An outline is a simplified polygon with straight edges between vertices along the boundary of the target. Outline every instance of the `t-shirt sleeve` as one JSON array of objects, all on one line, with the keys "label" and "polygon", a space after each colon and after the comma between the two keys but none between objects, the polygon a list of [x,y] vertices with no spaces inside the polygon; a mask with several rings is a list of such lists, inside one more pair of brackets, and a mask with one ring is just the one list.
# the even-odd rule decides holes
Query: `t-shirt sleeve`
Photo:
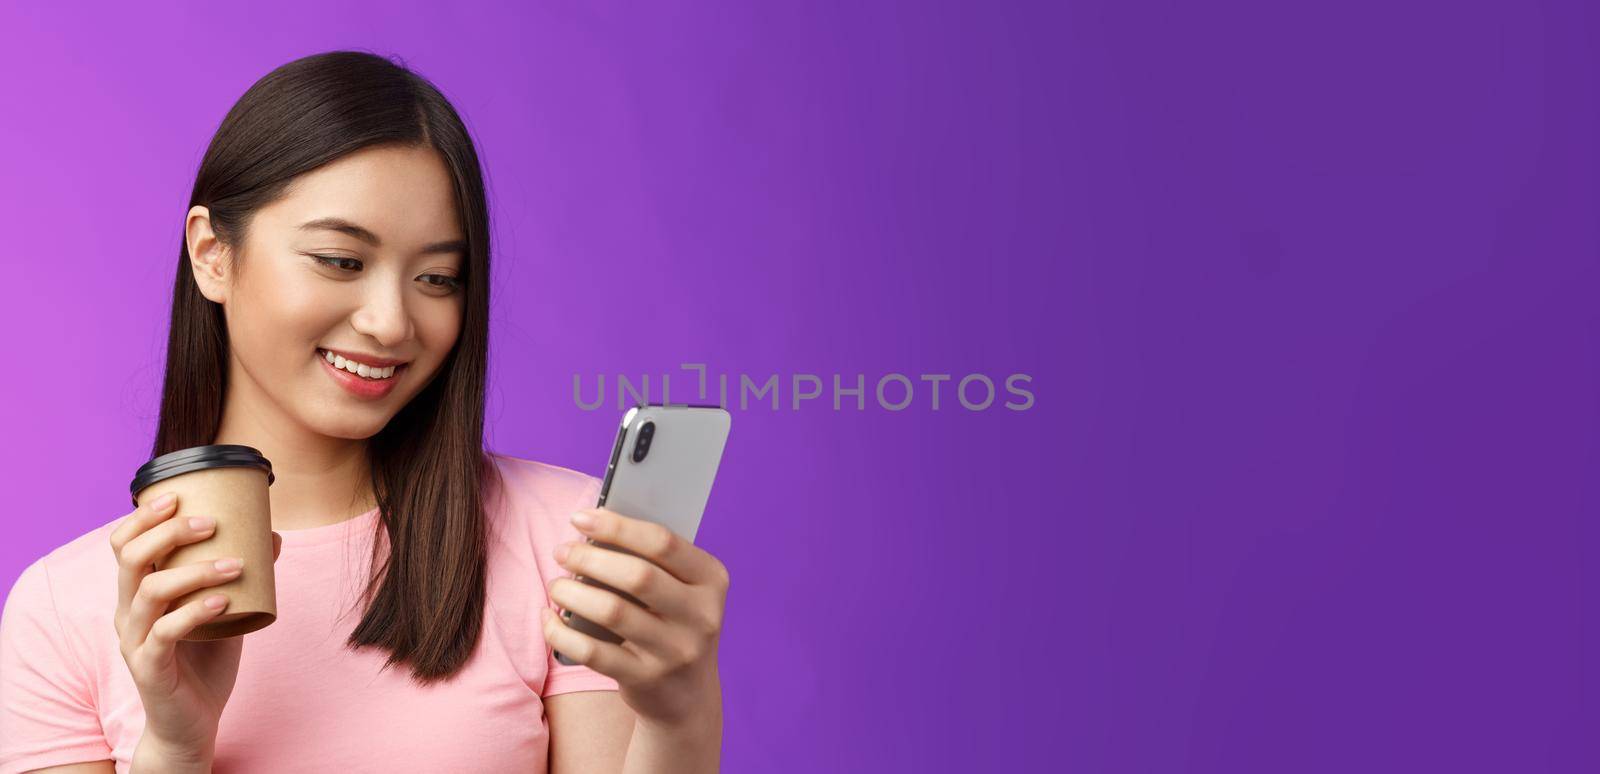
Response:
[{"label": "t-shirt sleeve", "polygon": [[[539,562],[547,578],[553,578],[573,575],[555,561],[553,553],[555,546],[564,542],[583,541],[583,536],[569,520],[574,510],[595,507],[603,481],[591,476],[585,476],[585,485],[578,488],[578,493],[565,510],[558,509],[549,515],[553,523],[546,525],[555,535],[554,540],[536,547]],[[618,683],[612,678],[581,664],[565,665],[555,659],[553,653],[547,649],[547,675],[541,695],[546,697],[569,692],[618,689]],[[558,606],[552,601],[549,606],[555,612]]]},{"label": "t-shirt sleeve", "polygon": [[71,651],[57,608],[44,558],[26,568],[11,588],[0,616],[0,774],[11,774],[55,765],[113,759],[94,706],[89,676]]}]

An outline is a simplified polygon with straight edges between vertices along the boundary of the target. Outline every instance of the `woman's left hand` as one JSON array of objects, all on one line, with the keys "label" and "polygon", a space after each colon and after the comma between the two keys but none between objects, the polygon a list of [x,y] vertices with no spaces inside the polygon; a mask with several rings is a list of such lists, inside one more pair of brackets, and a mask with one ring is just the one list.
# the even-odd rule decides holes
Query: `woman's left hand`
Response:
[{"label": "woman's left hand", "polygon": [[634,552],[638,557],[585,542],[562,544],[555,549],[556,560],[570,572],[602,582],[644,602],[644,608],[612,592],[567,578],[557,578],[548,586],[552,601],[624,638],[621,644],[603,642],[569,627],[547,607],[542,612],[544,637],[554,650],[618,681],[622,699],[644,720],[665,728],[690,724],[714,711],[720,719],[721,700],[716,657],[729,581],[728,569],[716,557],[658,524],[628,517],[602,507],[575,512],[571,521],[586,537]]}]

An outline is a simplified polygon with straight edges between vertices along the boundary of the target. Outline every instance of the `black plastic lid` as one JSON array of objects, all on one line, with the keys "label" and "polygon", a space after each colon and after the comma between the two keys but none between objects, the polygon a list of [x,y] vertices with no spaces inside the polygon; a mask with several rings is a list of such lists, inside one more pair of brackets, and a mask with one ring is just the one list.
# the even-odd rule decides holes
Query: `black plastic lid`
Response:
[{"label": "black plastic lid", "polygon": [[191,447],[153,458],[138,469],[130,485],[134,507],[138,506],[137,494],[156,482],[193,471],[222,467],[255,467],[267,472],[267,482],[270,487],[274,479],[270,462],[256,449],[250,446],[234,444],[219,444]]}]

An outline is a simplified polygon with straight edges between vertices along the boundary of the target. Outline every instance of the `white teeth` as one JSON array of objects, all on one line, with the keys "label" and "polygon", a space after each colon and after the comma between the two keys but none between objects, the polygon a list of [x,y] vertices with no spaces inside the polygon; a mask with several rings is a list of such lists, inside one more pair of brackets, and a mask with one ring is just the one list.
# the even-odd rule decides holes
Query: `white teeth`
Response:
[{"label": "white teeth", "polygon": [[380,368],[358,363],[322,349],[324,359],[336,367],[369,379],[378,380],[391,377],[399,366],[391,366]]}]

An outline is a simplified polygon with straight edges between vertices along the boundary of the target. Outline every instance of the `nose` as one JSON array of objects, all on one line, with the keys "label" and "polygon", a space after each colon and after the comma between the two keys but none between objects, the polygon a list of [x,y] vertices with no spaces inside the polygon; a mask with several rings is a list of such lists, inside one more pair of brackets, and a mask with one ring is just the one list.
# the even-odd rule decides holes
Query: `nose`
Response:
[{"label": "nose", "polygon": [[380,282],[369,283],[369,291],[362,306],[351,317],[352,326],[358,333],[369,336],[386,349],[396,347],[412,336],[412,324],[406,304],[404,288],[397,283]]}]

